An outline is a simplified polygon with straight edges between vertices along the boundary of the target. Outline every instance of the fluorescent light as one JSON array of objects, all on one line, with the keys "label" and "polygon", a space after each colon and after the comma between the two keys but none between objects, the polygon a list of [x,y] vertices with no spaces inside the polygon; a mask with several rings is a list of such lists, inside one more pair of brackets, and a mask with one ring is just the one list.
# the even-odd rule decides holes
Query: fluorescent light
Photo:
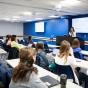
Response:
[{"label": "fluorescent light", "polygon": [[31,20],[25,20],[28,21],[33,21]]},{"label": "fluorescent light", "polygon": [[52,18],[58,17],[60,16],[50,15],[52,16],[48,16]]},{"label": "fluorescent light", "polygon": [[32,12],[25,12],[22,14],[27,15],[32,15]]},{"label": "fluorescent light", "polygon": [[14,21],[18,19],[12,19]]},{"label": "fluorescent light", "polygon": [[42,18],[34,18],[38,20],[44,19]]},{"label": "fluorescent light", "polygon": [[81,2],[82,1],[76,0],[66,0],[62,1],[57,5],[54,7],[59,8],[61,6],[66,6],[71,5],[75,5]]},{"label": "fluorescent light", "polygon": [[20,16],[14,16],[11,18],[20,18]]}]

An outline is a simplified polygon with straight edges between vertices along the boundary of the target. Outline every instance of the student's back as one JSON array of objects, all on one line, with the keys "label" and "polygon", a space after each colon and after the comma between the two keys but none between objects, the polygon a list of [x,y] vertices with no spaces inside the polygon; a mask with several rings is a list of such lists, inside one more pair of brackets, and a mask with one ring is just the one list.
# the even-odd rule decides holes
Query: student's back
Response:
[{"label": "student's back", "polygon": [[10,82],[9,88],[47,88],[47,86],[39,79],[37,75],[38,71],[36,67],[33,66],[33,64],[36,60],[35,52],[34,49],[30,48],[29,48],[25,47],[27,48],[22,48],[20,51],[19,55],[20,59],[20,61],[17,67],[15,67],[14,71],[13,71],[11,83]]},{"label": "student's back", "polygon": [[43,84],[41,80],[38,78],[37,73],[36,75],[33,71],[28,82],[26,82],[22,81],[24,82],[17,81],[19,82],[15,83],[11,80],[11,82],[9,86],[9,88],[46,88],[48,87],[44,85],[46,84]]}]

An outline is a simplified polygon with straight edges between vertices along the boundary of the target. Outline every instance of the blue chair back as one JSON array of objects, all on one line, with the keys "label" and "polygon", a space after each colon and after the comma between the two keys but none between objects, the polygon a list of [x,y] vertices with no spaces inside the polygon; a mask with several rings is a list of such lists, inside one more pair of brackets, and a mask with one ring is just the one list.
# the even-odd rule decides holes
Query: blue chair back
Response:
[{"label": "blue chair back", "polygon": [[79,52],[74,52],[74,57],[80,59],[82,59]]},{"label": "blue chair back", "polygon": [[76,83],[75,80],[74,74],[72,69],[70,65],[59,65],[55,63],[56,67],[56,73],[60,76],[62,74],[66,74],[67,75],[67,79],[73,79],[73,82]]}]

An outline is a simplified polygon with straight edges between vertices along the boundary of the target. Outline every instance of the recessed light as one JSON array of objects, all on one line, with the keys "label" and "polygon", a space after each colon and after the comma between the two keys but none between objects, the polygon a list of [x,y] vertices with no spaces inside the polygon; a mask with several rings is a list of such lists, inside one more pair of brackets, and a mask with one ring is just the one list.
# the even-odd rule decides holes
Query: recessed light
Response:
[{"label": "recessed light", "polygon": [[23,15],[32,15],[32,12],[24,12]]},{"label": "recessed light", "polygon": [[52,15],[48,17],[56,18],[54,17],[60,17],[57,15]]},{"label": "recessed light", "polygon": [[14,16],[11,18],[20,18],[20,16]]},{"label": "recessed light", "polygon": [[25,20],[28,21],[33,21],[31,20]]},{"label": "recessed light", "polygon": [[75,5],[77,4],[82,1],[76,0],[65,0],[63,1],[62,1],[57,5],[54,7],[59,8],[61,6]]},{"label": "recessed light", "polygon": [[34,18],[38,20],[44,19],[42,18]]}]

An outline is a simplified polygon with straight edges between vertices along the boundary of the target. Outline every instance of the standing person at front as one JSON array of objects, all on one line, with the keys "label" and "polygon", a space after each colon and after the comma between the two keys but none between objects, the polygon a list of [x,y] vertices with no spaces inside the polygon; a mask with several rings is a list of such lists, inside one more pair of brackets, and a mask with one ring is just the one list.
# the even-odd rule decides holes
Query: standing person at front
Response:
[{"label": "standing person at front", "polygon": [[76,33],[74,29],[74,27],[71,27],[69,34],[69,36],[74,37],[76,37]]},{"label": "standing person at front", "polygon": [[9,88],[48,88],[38,77],[37,75],[38,71],[36,67],[33,66],[33,64],[36,60],[36,57],[34,49],[30,48],[22,48],[20,51],[19,55],[20,59],[20,61],[17,67],[15,67],[14,71],[13,71],[11,83],[10,82]]}]

